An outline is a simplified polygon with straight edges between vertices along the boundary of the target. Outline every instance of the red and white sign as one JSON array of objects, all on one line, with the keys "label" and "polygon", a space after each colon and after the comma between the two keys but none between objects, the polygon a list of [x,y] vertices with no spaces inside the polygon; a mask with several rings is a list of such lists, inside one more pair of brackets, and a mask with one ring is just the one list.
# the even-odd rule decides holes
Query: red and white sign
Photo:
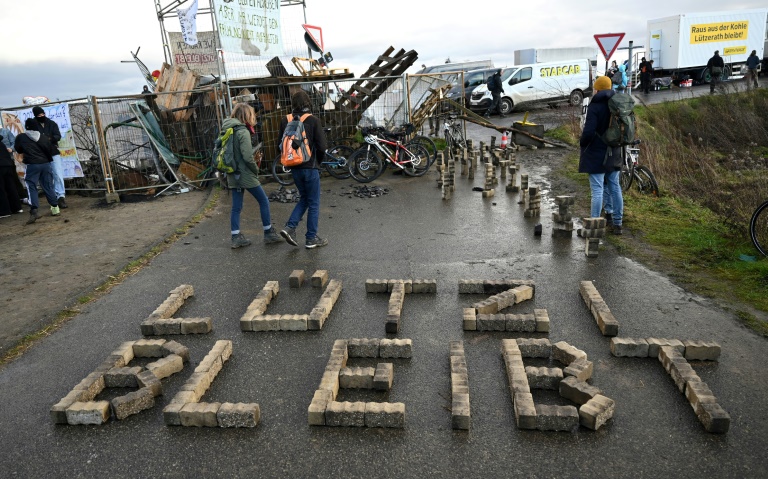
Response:
[{"label": "red and white sign", "polygon": [[320,48],[323,53],[325,51],[324,47],[322,31],[322,27],[305,24],[302,24],[302,26],[306,32],[315,42]]},{"label": "red and white sign", "polygon": [[613,54],[626,33],[609,33],[607,34],[595,34],[594,37],[607,62]]}]

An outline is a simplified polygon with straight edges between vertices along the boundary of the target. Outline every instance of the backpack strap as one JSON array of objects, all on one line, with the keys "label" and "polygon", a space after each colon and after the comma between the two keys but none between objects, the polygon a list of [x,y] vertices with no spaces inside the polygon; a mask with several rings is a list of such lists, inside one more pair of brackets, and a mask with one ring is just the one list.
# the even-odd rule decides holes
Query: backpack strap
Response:
[{"label": "backpack strap", "polygon": [[310,115],[311,117],[311,113],[305,113],[300,117],[300,121],[303,123]]}]

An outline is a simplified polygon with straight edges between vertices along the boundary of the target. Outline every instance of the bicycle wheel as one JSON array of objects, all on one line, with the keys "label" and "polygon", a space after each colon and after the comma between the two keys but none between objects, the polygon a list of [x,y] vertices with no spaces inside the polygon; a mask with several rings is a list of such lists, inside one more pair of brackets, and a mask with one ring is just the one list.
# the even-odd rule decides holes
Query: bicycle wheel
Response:
[{"label": "bicycle wheel", "polygon": [[632,183],[635,174],[634,170],[634,166],[627,166],[626,164],[622,166],[620,173],[619,181],[622,191],[624,192],[628,191]]},{"label": "bicycle wheel", "polygon": [[351,176],[350,169],[350,163],[349,159],[355,150],[352,147],[344,145],[336,145],[326,150],[326,157],[323,164],[328,173],[335,178],[340,179],[346,179]]},{"label": "bicycle wheel", "polygon": [[452,126],[453,133],[453,137],[454,145],[459,148],[467,148],[466,138],[465,140],[463,129],[461,124],[456,124]]},{"label": "bicycle wheel", "polygon": [[634,170],[634,180],[641,194],[648,194],[657,197],[659,196],[659,190],[657,182],[654,176],[648,167],[641,165],[637,165]]},{"label": "bicycle wheel", "polygon": [[273,177],[279,184],[284,186],[291,185],[294,183],[290,168],[287,168],[283,166],[280,160],[279,154],[272,162],[271,171]]},{"label": "bicycle wheel", "polygon": [[437,157],[437,149],[435,144],[433,140],[426,136],[420,135],[415,137],[411,140],[411,144],[415,142],[419,143],[426,148],[429,154],[429,167],[433,164]]},{"label": "bicycle wheel", "polygon": [[399,151],[399,160],[408,162],[402,164],[404,173],[409,176],[422,176],[429,170],[429,152],[421,143],[412,142],[407,144],[401,149]]},{"label": "bicycle wheel", "polygon": [[350,158],[350,173],[353,178],[359,182],[363,183],[367,183],[372,181],[382,174],[384,167],[384,163],[379,153],[371,147],[367,145],[354,152]]},{"label": "bicycle wheel", "polygon": [[756,209],[751,218],[750,223],[750,235],[753,243],[760,253],[768,257],[768,201],[766,201]]}]

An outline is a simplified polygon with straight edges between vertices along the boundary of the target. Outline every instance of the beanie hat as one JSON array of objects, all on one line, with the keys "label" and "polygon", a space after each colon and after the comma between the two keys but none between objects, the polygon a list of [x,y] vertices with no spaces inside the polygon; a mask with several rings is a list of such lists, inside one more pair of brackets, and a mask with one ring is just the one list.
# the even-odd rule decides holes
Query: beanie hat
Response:
[{"label": "beanie hat", "polygon": [[603,90],[610,90],[612,87],[612,83],[610,79],[606,76],[600,76],[594,81],[593,88],[595,92]]},{"label": "beanie hat", "polygon": [[38,122],[33,118],[27,118],[25,121],[25,130],[30,131],[28,130],[39,131],[40,126]]},{"label": "beanie hat", "polygon": [[39,106],[35,106],[32,110],[34,116],[36,117],[40,115],[45,113],[43,109]]}]

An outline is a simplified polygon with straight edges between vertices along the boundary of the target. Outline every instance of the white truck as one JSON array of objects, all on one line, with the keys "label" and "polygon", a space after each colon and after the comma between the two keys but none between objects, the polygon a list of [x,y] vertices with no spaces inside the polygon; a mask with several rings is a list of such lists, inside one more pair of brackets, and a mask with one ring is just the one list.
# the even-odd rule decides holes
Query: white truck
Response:
[{"label": "white truck", "polygon": [[514,52],[514,64],[519,65],[551,62],[567,60],[588,58],[592,61],[597,62],[598,49],[592,45],[586,47],[547,48],[535,48],[516,50]]},{"label": "white truck", "polygon": [[756,50],[759,58],[763,60],[768,24],[768,8],[755,9],[681,14],[648,21],[646,50],[650,56],[646,55],[648,60],[653,60],[654,76],[670,76],[674,79],[682,79],[685,75],[697,83],[708,83],[712,77],[706,65],[717,49],[725,62],[722,78],[745,73],[745,63],[752,50]]}]

